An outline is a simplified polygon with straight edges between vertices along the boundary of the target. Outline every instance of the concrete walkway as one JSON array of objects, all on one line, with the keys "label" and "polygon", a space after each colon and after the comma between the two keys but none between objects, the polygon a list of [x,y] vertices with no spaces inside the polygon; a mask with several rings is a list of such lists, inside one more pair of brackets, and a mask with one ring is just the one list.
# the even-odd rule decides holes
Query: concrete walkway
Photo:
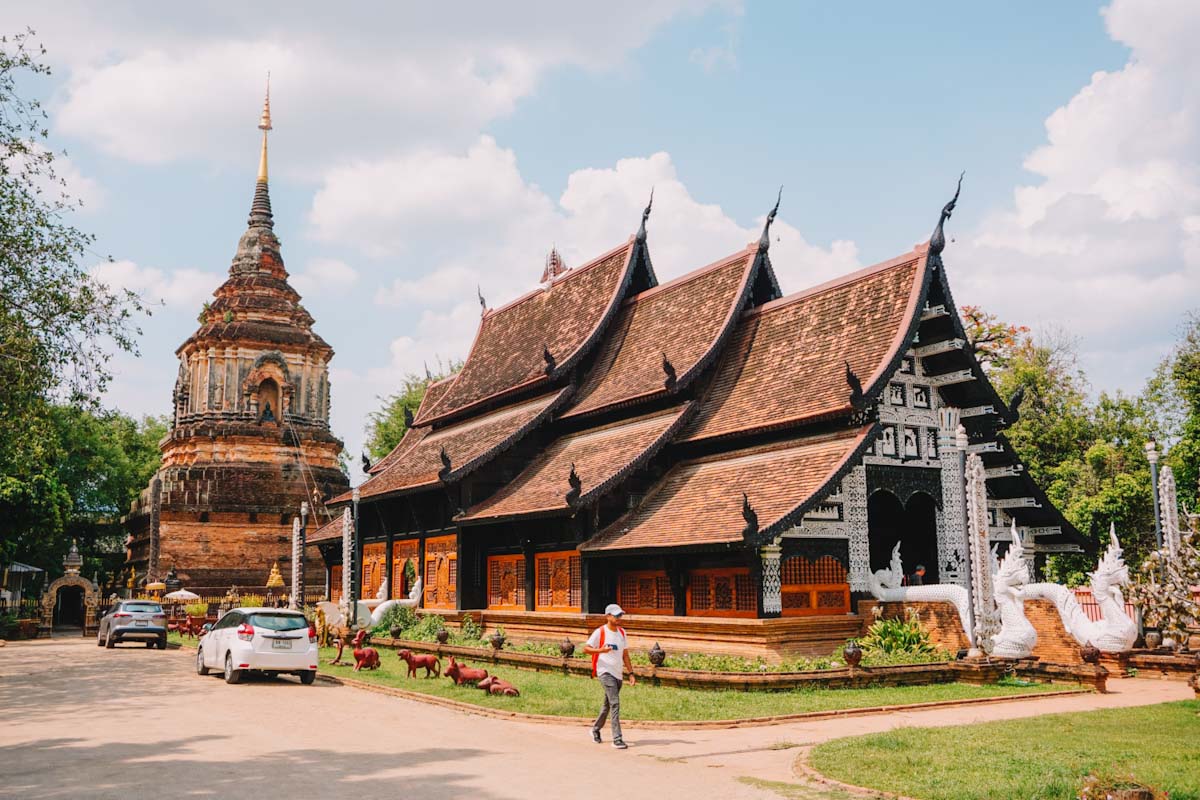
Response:
[{"label": "concrete walkway", "polygon": [[741,783],[740,775],[796,784],[791,768],[796,746],[902,726],[943,726],[1066,711],[1157,703],[1190,697],[1191,690],[1179,681],[1111,680],[1112,693],[858,717],[724,731],[628,731],[629,751],[592,744],[586,729],[495,720],[330,684],[302,687],[294,679],[260,680],[237,686],[194,675],[191,650],[156,651],[133,645],[105,651],[89,640],[72,638],[11,644],[0,650],[0,798],[61,798],[218,797],[222,798],[341,797],[483,798],[695,797],[768,798],[779,795]]}]

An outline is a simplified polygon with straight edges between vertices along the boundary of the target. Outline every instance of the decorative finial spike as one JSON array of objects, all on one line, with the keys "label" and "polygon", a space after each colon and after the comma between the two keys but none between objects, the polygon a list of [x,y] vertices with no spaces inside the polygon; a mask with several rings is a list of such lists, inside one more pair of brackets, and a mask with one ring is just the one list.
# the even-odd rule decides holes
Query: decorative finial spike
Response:
[{"label": "decorative finial spike", "polygon": [[783,186],[781,184],[776,203],[767,216],[761,236],[758,245],[759,249],[765,251],[769,249],[770,241],[769,234],[770,228],[776,216],[781,200]]},{"label": "decorative finial spike", "polygon": [[636,236],[636,241],[644,243],[647,237],[646,224],[651,213],[653,201],[654,189],[652,186],[647,206],[644,209],[642,216],[641,223]]},{"label": "decorative finial spike", "polygon": [[270,109],[270,73],[268,71],[266,92],[262,114],[257,127],[263,132],[260,162],[257,181],[265,184],[268,179],[268,155],[267,134],[272,128]]},{"label": "decorative finial spike", "polygon": [[481,307],[481,314],[486,314],[487,308],[486,301],[481,291],[481,287],[477,284],[477,295],[479,303]]},{"label": "decorative finial spike", "polygon": [[929,252],[933,255],[939,255],[944,250],[946,242],[944,231],[944,224],[952,215],[958,200],[965,171],[960,174],[954,196],[943,208],[938,222],[929,244]]}]

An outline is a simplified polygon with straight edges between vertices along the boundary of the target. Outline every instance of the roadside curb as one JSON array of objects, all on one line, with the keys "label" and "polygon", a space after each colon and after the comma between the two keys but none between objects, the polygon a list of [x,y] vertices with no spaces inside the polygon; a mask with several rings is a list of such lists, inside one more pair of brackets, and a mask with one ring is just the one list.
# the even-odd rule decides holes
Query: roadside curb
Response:
[{"label": "roadside curb", "polygon": [[844,791],[859,797],[892,800],[918,800],[909,796],[876,789],[845,783],[829,777],[818,771],[808,763],[808,758],[813,746],[807,746],[802,748],[793,761],[792,766],[792,771],[795,776],[823,786]]},{"label": "roadside curb", "polygon": [[[727,720],[696,721],[690,720],[622,720],[622,726],[643,729],[692,730],[729,729],[770,726],[798,722],[961,706],[968,706],[1092,693],[1091,689],[1074,689],[1059,692],[1027,693],[994,697],[938,701],[919,703],[807,712],[795,714]],[[588,725],[593,721],[591,717],[565,717],[495,709],[455,700],[347,677],[339,677],[320,673],[317,680],[439,706],[479,716],[525,722],[571,726]]]}]

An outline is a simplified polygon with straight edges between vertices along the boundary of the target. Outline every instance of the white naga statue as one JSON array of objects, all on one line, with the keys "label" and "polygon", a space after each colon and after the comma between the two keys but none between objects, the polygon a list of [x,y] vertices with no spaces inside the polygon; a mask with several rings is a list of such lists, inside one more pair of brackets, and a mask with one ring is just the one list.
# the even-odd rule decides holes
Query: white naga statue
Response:
[{"label": "white naga statue", "polygon": [[1110,526],[1110,544],[1100,560],[1096,571],[1090,574],[1092,593],[1102,612],[1101,621],[1090,620],[1076,601],[1074,590],[1053,583],[1037,583],[1028,585],[1024,590],[1027,598],[1040,598],[1053,601],[1061,617],[1064,627],[1080,645],[1092,644],[1102,652],[1120,652],[1130,650],[1137,636],[1137,625],[1126,612],[1122,588],[1129,580],[1128,568],[1123,560],[1123,552],[1116,535],[1114,526]]},{"label": "white naga statue", "polygon": [[937,584],[917,586],[903,586],[904,572],[900,553],[901,545],[898,541],[893,549],[888,569],[878,570],[871,574],[869,581],[869,588],[873,596],[880,601],[893,602],[946,602],[952,604],[958,613],[963,630],[969,641],[973,641],[969,611],[969,597],[965,588],[956,584]]},{"label": "white naga statue", "polygon": [[[373,600],[358,600],[357,605],[357,628],[373,627],[378,624],[390,609],[396,606],[414,608],[419,605],[423,590],[423,581],[419,576],[406,599],[383,600],[379,597]],[[343,625],[346,617],[339,605],[326,601],[322,601],[316,605],[324,611],[329,625],[335,627]],[[378,592],[386,598],[387,584],[385,579]]]},{"label": "white naga statue", "polygon": [[1024,614],[1024,590],[1030,578],[1028,565],[1024,558],[1024,547],[1014,521],[1012,529],[1012,543],[1005,555],[998,563],[993,577],[995,601],[1000,613],[1001,629],[995,639],[990,656],[1016,659],[1030,657],[1037,641],[1037,632]]}]

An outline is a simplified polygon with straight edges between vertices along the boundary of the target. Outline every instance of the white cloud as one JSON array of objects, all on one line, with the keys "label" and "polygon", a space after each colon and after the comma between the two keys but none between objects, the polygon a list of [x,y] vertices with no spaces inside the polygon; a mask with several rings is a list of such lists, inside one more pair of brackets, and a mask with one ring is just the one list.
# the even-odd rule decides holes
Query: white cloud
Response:
[{"label": "white cloud", "polygon": [[[261,103],[262,75],[271,70],[280,163],[292,172],[323,167],[350,156],[376,155],[433,143],[462,147],[490,122],[511,113],[518,101],[531,94],[546,71],[563,65],[603,71],[617,66],[670,19],[722,5],[736,13],[737,4],[712,0],[616,0],[600,5],[527,3],[479,4],[456,11],[451,18],[433,7],[381,3],[348,10],[313,1],[247,15],[242,7],[200,2],[147,12],[136,2],[68,3],[29,9],[28,22],[43,32],[52,59],[66,68],[68,82],[55,101],[57,132],[84,138],[110,155],[151,165],[179,159],[246,160],[246,139]],[[331,118],[345,135],[327,136]]]},{"label": "white cloud", "polygon": [[316,258],[308,261],[303,270],[291,274],[289,280],[292,285],[302,297],[314,297],[320,295],[343,295],[351,291],[358,281],[359,275],[355,269],[341,260],[329,258]]},{"label": "white cloud", "polygon": [[98,280],[114,288],[132,291],[149,303],[165,305],[168,309],[186,312],[193,311],[198,312],[203,302],[211,296],[213,291],[222,282],[223,276],[188,268],[183,268],[167,271],[152,267],[143,267],[127,259],[96,264],[90,270],[90,274]]},{"label": "white cloud", "polygon": [[1117,0],[1104,13],[1110,36],[1131,48],[1130,60],[1121,70],[1095,73],[1088,84],[1046,120],[1047,142],[1029,154],[1024,166],[1041,181],[1015,189],[1012,207],[989,215],[974,233],[962,237],[965,245],[946,253],[961,300],[979,302],[1012,321],[1033,324],[1057,323],[1082,338],[1085,367],[1109,384],[1135,390],[1167,348],[1184,311],[1200,302],[1200,239],[1195,222],[1200,212],[1200,86],[1191,77],[1200,71],[1200,52],[1193,43],[1200,34],[1200,5],[1189,2],[1141,3]]}]

